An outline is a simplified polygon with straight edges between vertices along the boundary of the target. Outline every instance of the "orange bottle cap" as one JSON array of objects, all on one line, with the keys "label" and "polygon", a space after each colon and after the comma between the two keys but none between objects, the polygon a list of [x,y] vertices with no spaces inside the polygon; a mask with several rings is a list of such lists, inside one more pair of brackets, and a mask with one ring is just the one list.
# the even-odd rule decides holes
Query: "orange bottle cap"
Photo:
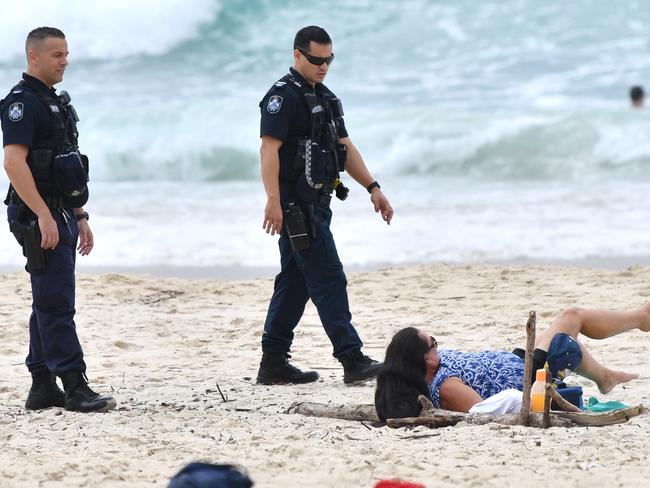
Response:
[{"label": "orange bottle cap", "polygon": [[544,369],[538,369],[536,372],[536,380],[539,381],[546,382],[546,370]]}]

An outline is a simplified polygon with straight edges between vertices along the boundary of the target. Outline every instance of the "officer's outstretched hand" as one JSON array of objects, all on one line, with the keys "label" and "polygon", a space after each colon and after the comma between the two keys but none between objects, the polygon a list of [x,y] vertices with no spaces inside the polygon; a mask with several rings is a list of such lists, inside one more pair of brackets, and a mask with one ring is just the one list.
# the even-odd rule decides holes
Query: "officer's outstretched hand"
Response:
[{"label": "officer's outstretched hand", "polygon": [[265,207],[263,227],[268,235],[269,232],[272,236],[281,233],[283,218],[282,208],[279,200],[271,198],[269,198]]},{"label": "officer's outstretched hand", "polygon": [[387,198],[383,194],[379,188],[375,188],[372,192],[371,197],[371,201],[374,206],[375,212],[380,212],[383,220],[389,225],[392,219],[394,213],[392,208]]},{"label": "officer's outstretched hand", "polygon": [[57,224],[49,211],[45,214],[38,217],[38,223],[42,238],[40,247],[46,250],[54,249],[58,245],[59,239],[59,234]]},{"label": "officer's outstretched hand", "polygon": [[89,254],[92,250],[94,246],[94,239],[93,234],[86,219],[81,219],[78,224],[79,228],[79,243],[77,249],[81,256],[85,256]]}]

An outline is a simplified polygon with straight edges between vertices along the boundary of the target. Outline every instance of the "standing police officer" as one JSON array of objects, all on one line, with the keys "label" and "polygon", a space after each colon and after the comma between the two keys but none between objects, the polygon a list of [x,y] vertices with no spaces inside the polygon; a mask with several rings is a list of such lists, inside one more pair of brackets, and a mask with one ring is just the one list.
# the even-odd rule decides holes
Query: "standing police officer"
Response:
[{"label": "standing police officer", "polygon": [[389,224],[394,212],[377,183],[370,174],[360,154],[349,138],[343,120],[343,111],[339,99],[322,83],[334,58],[331,38],[323,28],[311,26],[299,30],[294,39],[294,65],[290,72],[273,85],[261,102],[261,173],[267,197],[263,226],[268,234],[280,233],[281,271],[277,276],[265,324],[262,345],[263,354],[256,382],[264,384],[313,382],[319,378],[316,371],[303,372],[288,362],[293,333],[310,298],[316,306],[322,323],[333,346],[333,355],[343,364],[345,384],[375,377],[381,364],[362,354],[362,342],[351,322],[346,286],[347,282],[330,230],[331,212],[329,205],[333,191],[342,200],[347,197],[347,189],[340,183],[339,172],[344,170],[368,191],[376,212]]},{"label": "standing police officer", "polygon": [[[57,28],[41,27],[30,32],[26,41],[28,67],[20,82],[0,104],[0,113],[3,136],[4,166],[11,183],[6,201],[10,226],[27,259],[26,270],[30,273],[33,301],[29,324],[30,340],[26,364],[32,376],[32,385],[25,405],[26,409],[41,409],[55,406],[79,412],[104,411],[115,407],[116,403],[112,397],[98,395],[88,387],[82,350],[75,329],[75,247],[83,257],[93,249],[93,238],[83,206],[88,199],[87,178],[88,167],[87,158],[78,152],[77,142],[76,113],[66,92],[57,95],[53,86],[62,81],[67,62],[68,50],[64,34]],[[57,386],[56,375],[61,378],[64,392]]]}]

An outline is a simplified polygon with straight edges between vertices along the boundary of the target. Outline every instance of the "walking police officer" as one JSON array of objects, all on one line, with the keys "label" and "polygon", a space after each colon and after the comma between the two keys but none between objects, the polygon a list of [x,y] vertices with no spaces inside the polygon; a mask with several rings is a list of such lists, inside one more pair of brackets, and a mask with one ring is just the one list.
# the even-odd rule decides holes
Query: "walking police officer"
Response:
[{"label": "walking police officer", "polygon": [[263,226],[267,233],[280,235],[281,272],[276,276],[273,296],[270,303],[262,337],[262,357],[256,382],[264,384],[313,382],[319,378],[316,371],[302,371],[288,362],[294,331],[302,315],[307,301],[311,298],[316,307],[325,330],[333,346],[333,355],[343,364],[345,384],[375,377],[381,364],[361,353],[362,342],[351,322],[346,286],[347,282],[330,230],[331,212],[329,204],[333,193],[342,200],[347,197],[347,189],[340,183],[339,172],[344,170],[368,191],[376,212],[389,224],[394,214],[391,206],[365,165],[361,156],[349,138],[343,120],[343,111],[339,99],[322,83],[334,58],[331,38],[323,28],[311,26],[299,30],[294,39],[294,65],[290,72],[273,85],[261,102],[261,173],[267,197]]},{"label": "walking police officer", "polygon": [[[57,95],[53,86],[62,81],[67,62],[68,48],[64,33],[55,28],[41,27],[30,32],[26,39],[27,72],[0,105],[4,153],[4,166],[11,183],[6,201],[10,226],[27,259],[26,269],[30,274],[33,300],[29,328],[29,352],[25,362],[32,376],[32,385],[25,404],[26,409],[41,409],[55,406],[79,412],[104,411],[116,407],[113,397],[97,395],[87,384],[83,354],[75,329],[75,247],[83,257],[93,249],[93,236],[88,223],[89,215],[82,209],[88,198],[87,158],[79,153],[77,143],[76,113],[66,92]],[[56,376],[61,377],[64,392],[57,385]]]}]

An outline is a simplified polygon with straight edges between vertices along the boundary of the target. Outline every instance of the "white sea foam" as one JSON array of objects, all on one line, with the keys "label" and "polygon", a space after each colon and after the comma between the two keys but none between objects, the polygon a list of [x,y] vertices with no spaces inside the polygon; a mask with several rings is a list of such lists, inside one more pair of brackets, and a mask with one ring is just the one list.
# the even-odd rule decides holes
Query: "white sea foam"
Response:
[{"label": "white sea foam", "polygon": [[[352,193],[346,202],[333,201],[334,218],[332,226],[341,259],[346,266],[393,264],[434,261],[467,262],[523,259],[562,260],[648,256],[650,234],[647,229],[650,201],[638,197],[647,193],[648,184],[612,182],[590,183],[482,183],[445,179],[431,181],[412,177],[387,177],[378,172],[379,179],[395,210],[394,222],[388,226],[375,214],[365,191],[349,181]],[[261,226],[265,198],[259,182],[203,183],[108,183],[92,185],[91,200],[86,207],[89,212],[97,246],[89,257],[79,259],[80,266],[219,266],[273,267],[278,265],[277,239],[264,233]],[[24,259],[16,243],[5,228],[0,235],[0,265],[20,265]]]},{"label": "white sea foam", "polygon": [[100,1],[72,0],[30,0],[5,9],[3,26],[0,30],[0,42],[5,60],[24,57],[24,41],[27,32],[36,27],[45,25],[59,28],[65,32],[69,42],[69,48],[76,59],[91,58],[109,61],[137,54],[159,55],[183,41],[196,37],[202,24],[212,19],[220,9],[219,0],[193,0],[189,2],[182,0],[122,0]]}]

